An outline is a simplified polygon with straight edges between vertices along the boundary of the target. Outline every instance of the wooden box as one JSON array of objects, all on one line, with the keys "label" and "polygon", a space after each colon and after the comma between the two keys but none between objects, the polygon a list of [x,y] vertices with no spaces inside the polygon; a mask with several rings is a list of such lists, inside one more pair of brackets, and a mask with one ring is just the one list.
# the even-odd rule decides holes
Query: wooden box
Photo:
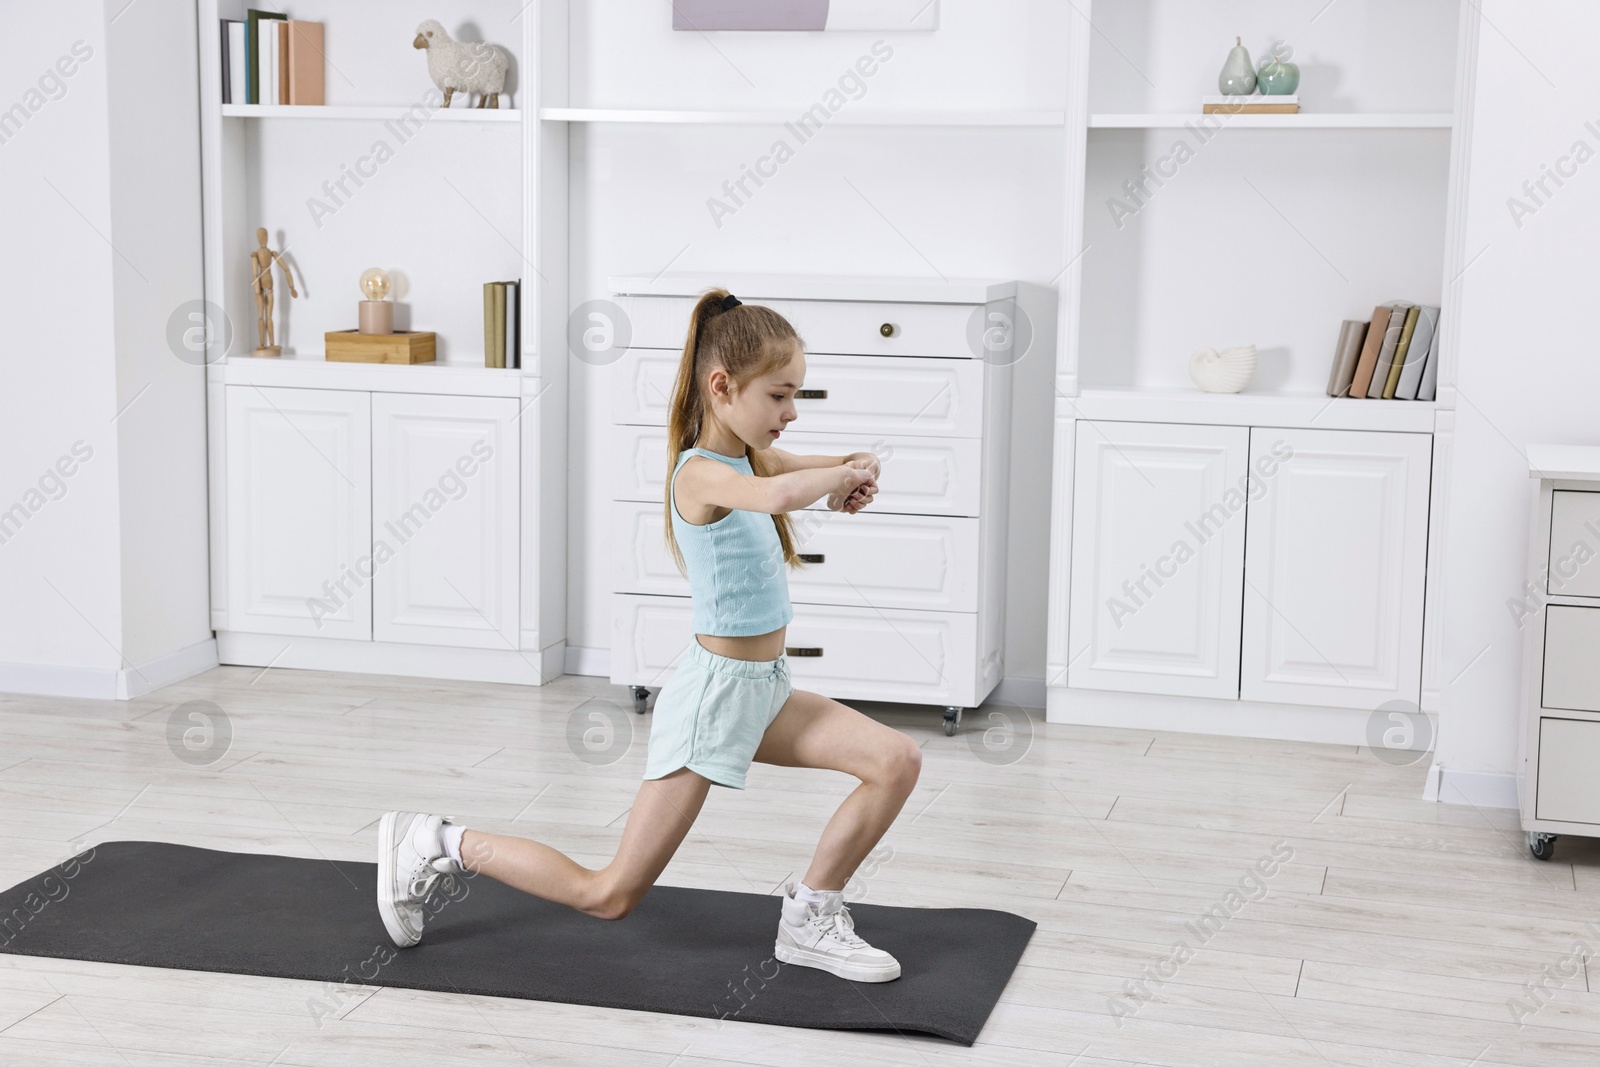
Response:
[{"label": "wooden box", "polygon": [[346,361],[403,364],[415,364],[435,361],[436,334],[428,331],[398,332],[390,334],[363,334],[355,330],[325,332],[325,360],[330,361]]}]

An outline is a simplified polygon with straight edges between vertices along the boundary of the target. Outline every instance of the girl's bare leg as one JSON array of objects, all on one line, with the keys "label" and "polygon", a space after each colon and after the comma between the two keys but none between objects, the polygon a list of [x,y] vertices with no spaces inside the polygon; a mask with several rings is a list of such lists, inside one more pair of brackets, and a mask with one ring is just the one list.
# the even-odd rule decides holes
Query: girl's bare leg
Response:
[{"label": "girl's bare leg", "polygon": [[604,919],[622,919],[634,909],[653,885],[682,842],[705,801],[711,782],[685,767],[659,779],[642,781],[627,821],[617,853],[607,866],[597,870],[583,867],[559,851],[537,841],[467,829],[460,845],[463,864],[469,871],[480,872],[523,891]]},{"label": "girl's bare leg", "polygon": [[795,690],[769,726],[753,758],[758,761],[777,765],[833,769],[856,776],[862,782],[841,804],[825,828],[803,882],[814,890],[841,889],[890,827],[913,790],[921,770],[921,749],[909,736],[835,700],[810,692]]}]

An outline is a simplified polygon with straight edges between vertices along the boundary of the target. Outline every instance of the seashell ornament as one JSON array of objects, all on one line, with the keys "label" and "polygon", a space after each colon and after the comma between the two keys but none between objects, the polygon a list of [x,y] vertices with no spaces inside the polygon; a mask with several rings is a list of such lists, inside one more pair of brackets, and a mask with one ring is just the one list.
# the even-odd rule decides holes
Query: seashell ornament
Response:
[{"label": "seashell ornament", "polygon": [[1236,393],[1247,387],[1257,368],[1257,349],[1251,344],[1224,349],[1220,352],[1212,348],[1201,348],[1192,354],[1189,368],[1192,379],[1204,391],[1215,393]]}]

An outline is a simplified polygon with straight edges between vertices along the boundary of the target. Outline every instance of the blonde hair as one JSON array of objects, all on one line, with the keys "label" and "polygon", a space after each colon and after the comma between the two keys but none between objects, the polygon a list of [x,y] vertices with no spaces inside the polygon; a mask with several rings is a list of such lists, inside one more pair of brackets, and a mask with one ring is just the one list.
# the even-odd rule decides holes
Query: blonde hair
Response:
[{"label": "blonde hair", "polygon": [[[709,410],[705,387],[712,369],[724,368],[738,391],[762,375],[781,369],[804,344],[786,318],[767,307],[742,303],[724,311],[723,303],[729,292],[722,288],[704,290],[692,311],[668,414],[668,458],[665,497],[665,535],[668,548],[680,571],[686,573],[686,563],[674,535],[672,516],[672,481],[682,452],[696,444]],[[792,567],[801,563],[795,547],[792,523],[788,514],[773,514],[784,560]],[[745,454],[755,475],[764,477],[778,474],[775,461],[763,451],[746,447]]]}]

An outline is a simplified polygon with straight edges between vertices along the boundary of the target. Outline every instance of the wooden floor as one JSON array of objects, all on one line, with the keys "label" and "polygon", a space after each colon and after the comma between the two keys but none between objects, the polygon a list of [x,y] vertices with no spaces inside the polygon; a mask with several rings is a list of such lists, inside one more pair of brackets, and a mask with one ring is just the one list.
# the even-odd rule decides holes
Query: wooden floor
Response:
[{"label": "wooden floor", "polygon": [[[210,1065],[705,1064],[1077,1065],[1459,1067],[1470,1064],[1589,1065],[1600,1063],[1600,993],[1590,994],[1585,946],[1600,945],[1599,847],[1567,837],[1547,864],[1529,858],[1514,813],[1419,801],[1427,761],[1392,767],[1365,749],[1043,724],[1039,712],[1000,749],[974,749],[985,723],[973,713],[956,738],[945,737],[936,710],[859,705],[922,743],[923,776],[864,888],[873,904],[998,907],[1032,917],[1040,927],[974,1048],[917,1035],[858,1034],[391,988],[362,989],[330,1020],[308,1010],[318,983],[0,956],[0,1064]],[[537,688],[225,666],[130,703],[0,695],[0,806],[6,821],[0,880],[7,887],[98,841],[151,838],[235,850],[371,861],[380,813],[395,807],[445,812],[472,826],[538,837],[594,868],[609,861],[642,772],[649,718],[612,714],[623,730],[590,761],[576,757],[567,740],[627,705],[626,689],[574,676]],[[840,774],[754,766],[745,793],[717,789],[662,882],[769,893],[803,871],[819,830],[854,781]],[[169,719],[188,700],[221,707],[232,739],[182,761],[168,742]],[[1290,858],[1244,896],[1228,897],[1273,849]],[[1207,913],[1223,916],[1203,942],[1198,920]],[[1149,998],[1126,995],[1142,979]],[[1180,939],[1192,950],[1172,963]]]}]

